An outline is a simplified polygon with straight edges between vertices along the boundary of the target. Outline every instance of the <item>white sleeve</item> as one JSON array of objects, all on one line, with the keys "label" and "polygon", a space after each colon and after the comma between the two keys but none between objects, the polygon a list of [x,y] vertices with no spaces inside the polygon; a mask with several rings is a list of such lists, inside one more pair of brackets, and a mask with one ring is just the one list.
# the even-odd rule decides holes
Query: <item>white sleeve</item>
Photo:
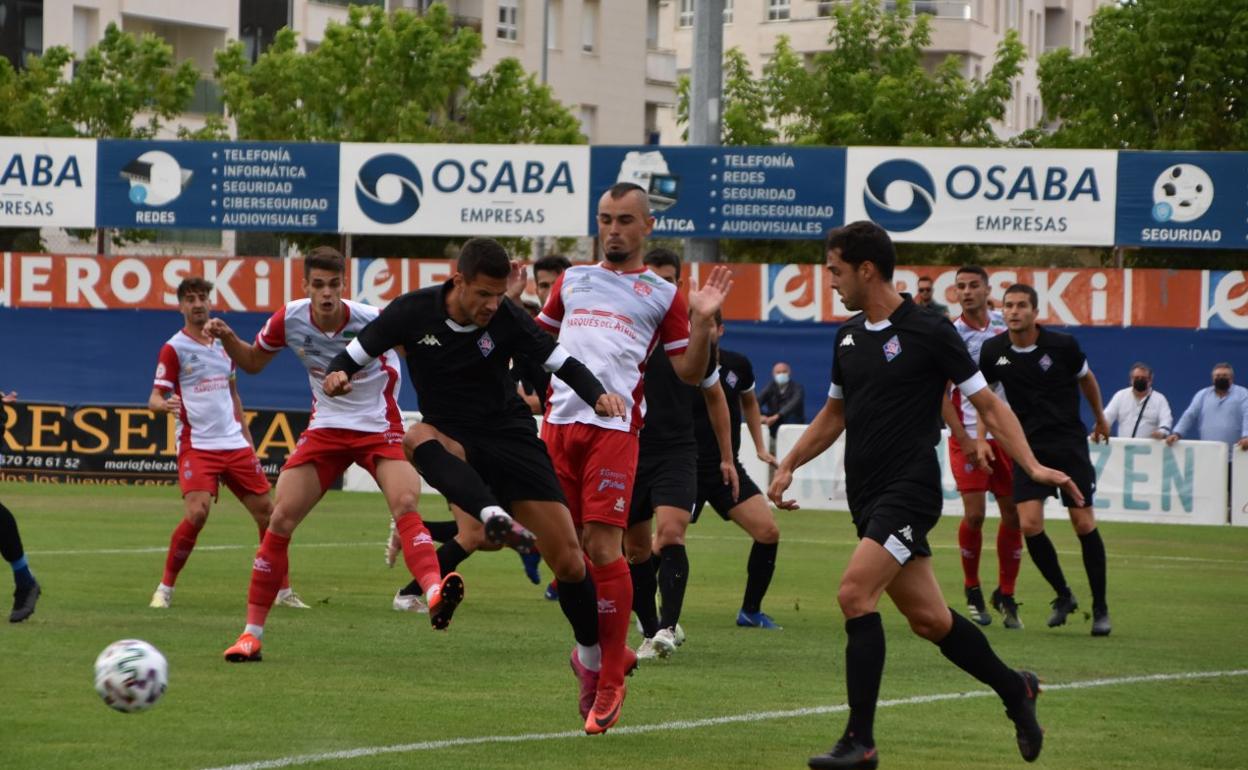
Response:
[{"label": "white sleeve", "polygon": [[556,346],[550,355],[542,365],[544,370],[551,373],[557,372],[571,356],[566,350],[560,346]]},{"label": "white sleeve", "polygon": [[976,393],[988,387],[988,384],[984,376],[980,371],[976,370],[972,376],[962,382],[957,384],[958,388],[965,397],[969,398]]},{"label": "white sleeve", "polygon": [[844,400],[843,390],[841,386],[833,382],[829,387],[828,398],[840,400]]},{"label": "white sleeve", "polygon": [[1090,367],[1088,363],[1086,357],[1083,364],[1080,370],[1077,374],[1077,378],[1081,379],[1085,377],[1091,373]]},{"label": "white sleeve", "polygon": [[345,350],[355,363],[363,367],[375,360],[375,357],[369,355],[365,350],[357,337],[351,340]]},{"label": "white sleeve", "polygon": [[700,386],[703,390],[712,388],[720,380],[719,367],[716,367],[713,372],[701,381]]}]

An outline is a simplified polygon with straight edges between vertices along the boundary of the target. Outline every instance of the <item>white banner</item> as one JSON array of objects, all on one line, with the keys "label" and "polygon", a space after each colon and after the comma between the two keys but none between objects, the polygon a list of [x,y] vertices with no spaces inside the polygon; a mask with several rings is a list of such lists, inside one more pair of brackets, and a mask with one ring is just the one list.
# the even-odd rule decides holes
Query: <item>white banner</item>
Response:
[{"label": "white banner", "polygon": [[1238,450],[1232,451],[1231,474],[1231,524],[1238,526],[1248,526],[1248,452]]},{"label": "white banner", "polygon": [[[1095,497],[1095,515],[1103,520],[1218,525],[1226,523],[1227,485],[1227,447],[1220,442],[1182,441],[1170,447],[1159,441],[1113,438],[1108,445],[1088,444],[1098,479]],[[797,471],[788,495],[804,508],[847,510],[843,464],[844,442],[843,437],[828,451]],[[963,508],[948,465],[947,439],[938,446],[938,457],[941,464],[945,515],[960,516]],[[793,446],[806,426],[790,425],[780,427],[777,437],[777,456],[782,458]],[[1046,503],[1045,518],[1064,519],[1068,515],[1055,498]],[[1240,462],[1244,470],[1242,507],[1248,506],[1248,452]],[[995,502],[989,502],[989,515],[996,515]],[[1248,509],[1240,515],[1248,526]]]},{"label": "white banner", "polygon": [[398,144],[344,143],[340,147],[339,230],[350,233],[493,236],[581,236],[586,232],[589,207],[589,146]]},{"label": "white banner", "polygon": [[0,227],[42,227],[47,226],[91,228],[95,226],[96,196],[97,142],[89,139],[2,138],[0,145]]},{"label": "white banner", "polygon": [[1008,243],[1112,245],[1114,236],[1117,153],[1113,151],[849,147],[847,156],[845,221],[871,219],[888,230],[895,241],[970,243]]}]

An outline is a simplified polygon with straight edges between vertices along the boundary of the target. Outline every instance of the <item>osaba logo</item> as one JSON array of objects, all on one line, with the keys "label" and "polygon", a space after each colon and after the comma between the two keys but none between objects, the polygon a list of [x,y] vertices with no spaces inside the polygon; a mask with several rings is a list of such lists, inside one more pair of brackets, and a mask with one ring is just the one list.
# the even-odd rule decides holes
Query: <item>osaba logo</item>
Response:
[{"label": "osaba logo", "polygon": [[[908,232],[921,226],[931,217],[935,201],[935,185],[931,175],[922,165],[910,160],[896,159],[886,161],[875,167],[867,177],[863,197],[864,207],[869,217],[879,225],[892,232]],[[903,201],[905,187],[909,188],[910,196],[908,201]]]},{"label": "osaba logo", "polygon": [[423,182],[419,171],[413,162],[404,156],[393,154],[383,154],[371,158],[360,167],[355,187],[357,203],[364,214],[375,222],[382,224],[398,224],[411,218],[419,208],[423,189]]}]

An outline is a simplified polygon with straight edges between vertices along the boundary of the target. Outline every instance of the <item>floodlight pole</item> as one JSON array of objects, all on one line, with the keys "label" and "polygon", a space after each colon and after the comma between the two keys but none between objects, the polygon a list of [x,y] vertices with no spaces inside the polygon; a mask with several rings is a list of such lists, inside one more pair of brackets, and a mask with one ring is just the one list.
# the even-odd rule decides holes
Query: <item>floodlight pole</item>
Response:
[{"label": "floodlight pole", "polygon": [[[693,146],[717,146],[721,144],[721,116],[724,0],[698,0],[694,5],[694,48],[691,75],[689,118],[689,144]],[[715,262],[718,258],[718,239],[686,239],[685,259],[690,262]]]}]

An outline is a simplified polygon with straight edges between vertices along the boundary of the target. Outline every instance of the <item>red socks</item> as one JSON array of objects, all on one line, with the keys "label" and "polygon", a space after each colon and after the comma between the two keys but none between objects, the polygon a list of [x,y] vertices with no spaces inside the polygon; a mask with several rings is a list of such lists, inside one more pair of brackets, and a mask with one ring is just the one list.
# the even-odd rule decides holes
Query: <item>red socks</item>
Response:
[{"label": "red socks", "polygon": [[1002,523],[998,526],[996,543],[999,565],[999,583],[1002,593],[1009,595],[1013,595],[1015,591],[1015,585],[1020,569],[1023,551],[1023,536],[1020,529],[1012,529]]},{"label": "red socks", "polygon": [[975,529],[970,526],[964,517],[959,525],[958,540],[964,574],[964,585],[968,588],[979,586],[979,564],[982,547],[982,529]]},{"label": "red socks", "polygon": [[396,521],[404,560],[411,574],[426,593],[432,586],[439,585],[442,577],[436,552],[431,535],[417,512],[413,511],[402,514]]},{"label": "red socks", "polygon": [[167,586],[173,587],[181,570],[187,561],[196,543],[198,535],[203,525],[196,526],[184,518],[175,529],[171,537],[162,583]]},{"label": "red socks", "polygon": [[[290,585],[288,570],[283,574],[280,586],[282,590],[288,589]],[[262,544],[267,529],[263,526],[259,528],[259,539]]]},{"label": "red socks", "polygon": [[618,559],[605,566],[590,565],[593,580],[597,589],[599,638],[602,654],[601,683],[619,686],[624,682],[624,660],[632,603],[632,582],[627,560],[621,555]]},{"label": "red socks", "polygon": [[291,539],[268,531],[262,540],[254,561],[248,597],[247,624],[262,627],[273,604],[283,578],[287,574],[288,564],[287,548]]}]

